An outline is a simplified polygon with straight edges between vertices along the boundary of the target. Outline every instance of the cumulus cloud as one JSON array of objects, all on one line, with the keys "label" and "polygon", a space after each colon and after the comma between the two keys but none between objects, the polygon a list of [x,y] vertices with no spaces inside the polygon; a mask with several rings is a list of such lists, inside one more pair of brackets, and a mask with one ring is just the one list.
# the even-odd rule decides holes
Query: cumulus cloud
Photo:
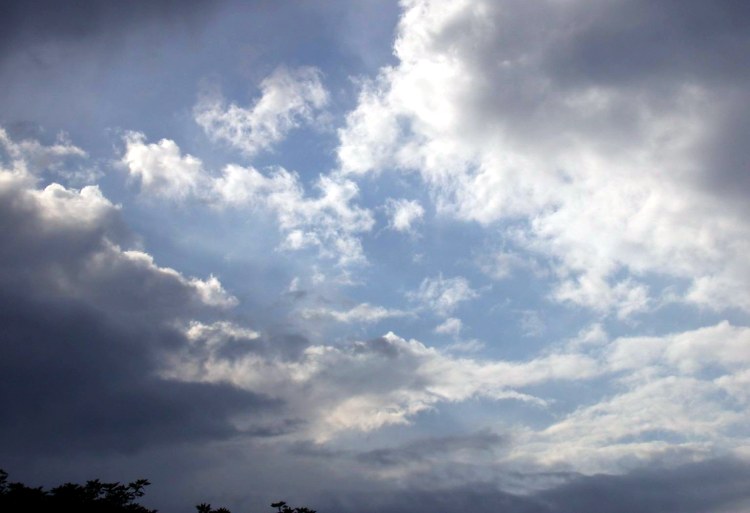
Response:
[{"label": "cumulus cloud", "polygon": [[310,67],[303,67],[291,70],[285,67],[279,67],[260,83],[261,96],[250,108],[244,108],[232,103],[227,106],[225,100],[216,94],[203,96],[194,109],[195,120],[204,130],[211,140],[225,143],[249,156],[270,148],[284,138],[289,131],[313,120],[315,116],[328,102],[328,94],[322,83],[320,70]]},{"label": "cumulus cloud", "polygon": [[177,199],[183,199],[191,195],[202,193],[207,178],[200,160],[190,155],[182,155],[181,150],[175,142],[164,138],[157,143],[146,144],[144,133],[130,132],[124,136],[125,148],[121,161],[126,168],[130,176],[139,182],[140,187],[143,192],[149,195]]},{"label": "cumulus cloud", "polygon": [[[378,77],[363,86],[358,104],[339,133],[340,170],[353,176],[391,169],[418,172],[431,189],[439,213],[492,226],[522,220],[504,235],[515,243],[550,260],[560,281],[550,296],[624,318],[642,311],[659,291],[649,290],[643,274],[655,273],[691,284],[681,299],[714,309],[736,307],[750,311],[750,276],[744,263],[750,231],[742,202],[726,202],[711,183],[733,181],[746,192],[736,164],[747,159],[746,151],[722,136],[736,126],[727,112],[731,105],[746,105],[745,75],[733,67],[714,68],[730,54],[741,61],[750,41],[740,26],[725,27],[726,13],[744,10],[725,1],[709,15],[697,4],[682,10],[670,2],[655,8],[643,2],[611,2],[592,9],[588,2],[543,2],[530,5],[508,2],[420,0],[406,3],[394,48],[399,63],[382,69]],[[696,60],[685,59],[695,52],[694,25],[716,36],[700,46]],[[641,47],[646,40],[658,42],[647,50]],[[732,157],[718,158],[724,146]]]}]

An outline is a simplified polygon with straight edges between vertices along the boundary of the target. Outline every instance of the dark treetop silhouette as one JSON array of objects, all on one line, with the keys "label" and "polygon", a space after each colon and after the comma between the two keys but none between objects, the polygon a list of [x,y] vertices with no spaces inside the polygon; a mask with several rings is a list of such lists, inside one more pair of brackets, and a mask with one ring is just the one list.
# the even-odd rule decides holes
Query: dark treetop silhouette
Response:
[{"label": "dark treetop silhouette", "polygon": [[[156,509],[148,509],[134,501],[144,495],[144,488],[150,484],[147,479],[140,479],[128,484],[112,483],[102,483],[99,479],[87,481],[85,485],[67,483],[45,491],[42,487],[33,488],[17,482],[8,482],[8,473],[0,469],[0,513],[27,513],[31,511],[45,512],[50,511],[73,511],[77,513],[157,513]],[[305,507],[291,508],[284,501],[272,503],[271,507],[277,508],[278,513],[316,513],[316,511]],[[231,513],[227,508],[213,509],[210,504],[202,503],[196,506],[198,513]]]}]

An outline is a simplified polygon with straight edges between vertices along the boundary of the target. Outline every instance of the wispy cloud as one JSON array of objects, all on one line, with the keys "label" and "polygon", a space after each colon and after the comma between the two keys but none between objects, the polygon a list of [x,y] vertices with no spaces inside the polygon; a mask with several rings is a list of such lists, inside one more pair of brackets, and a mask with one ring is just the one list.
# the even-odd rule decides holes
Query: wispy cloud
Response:
[{"label": "wispy cloud", "polygon": [[241,151],[248,156],[252,156],[261,151],[270,149],[275,144],[283,140],[289,131],[313,120],[314,116],[328,103],[329,96],[321,81],[322,74],[319,69],[308,67],[293,69],[279,67],[260,83],[261,96],[250,108],[244,108],[232,103],[227,106],[224,99],[216,93],[203,95],[194,109],[195,120],[204,130],[211,140],[225,143]]},{"label": "wispy cloud", "polygon": [[408,293],[408,297],[412,300],[419,303],[432,310],[439,315],[447,315],[454,311],[460,303],[469,301],[479,297],[479,293],[472,288],[466,278],[459,276],[451,278],[444,278],[441,274],[433,278],[425,278],[420,285],[418,290]]}]

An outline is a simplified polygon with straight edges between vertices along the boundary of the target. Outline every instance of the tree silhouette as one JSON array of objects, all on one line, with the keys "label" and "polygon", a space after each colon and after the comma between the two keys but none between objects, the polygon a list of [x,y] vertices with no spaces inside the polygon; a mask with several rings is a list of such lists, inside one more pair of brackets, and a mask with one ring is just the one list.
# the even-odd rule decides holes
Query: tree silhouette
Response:
[{"label": "tree silhouette", "polygon": [[20,483],[8,482],[8,473],[0,469],[0,510],[4,513],[18,513],[32,511],[70,510],[79,513],[156,513],[156,510],[147,509],[134,501],[144,495],[143,489],[150,484],[147,480],[141,479],[128,484],[112,483],[102,483],[99,479],[87,481],[85,485],[67,483],[46,491],[41,487],[33,488]]},{"label": "tree silhouette", "polygon": [[[147,479],[140,479],[128,484],[120,484],[119,482],[105,483],[97,479],[88,481],[84,485],[69,483],[58,486],[47,491],[40,487],[33,488],[17,482],[8,482],[8,474],[0,468],[0,513],[27,513],[31,511],[73,511],[77,513],[157,513],[157,510],[146,508],[135,501],[144,495],[144,487],[151,485]],[[284,501],[271,503],[271,508],[276,508],[278,513],[316,513],[316,511],[305,507],[290,508]],[[197,513],[231,513],[228,509],[221,507],[215,510],[209,503],[196,504]]]},{"label": "tree silhouette", "polygon": [[316,510],[314,510],[304,507],[291,508],[283,501],[279,501],[281,502],[276,502],[271,504],[272,509],[277,507],[278,513],[316,513]]},{"label": "tree silhouette", "polygon": [[196,505],[196,510],[197,508],[198,513],[232,513],[228,509],[221,507],[217,509],[213,509],[210,504],[204,503]]}]

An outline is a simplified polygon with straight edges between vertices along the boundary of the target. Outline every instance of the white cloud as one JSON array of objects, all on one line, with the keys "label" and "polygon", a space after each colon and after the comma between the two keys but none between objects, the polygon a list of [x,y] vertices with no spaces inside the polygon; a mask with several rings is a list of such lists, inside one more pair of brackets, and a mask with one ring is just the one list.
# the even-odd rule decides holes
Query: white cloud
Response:
[{"label": "white cloud", "polygon": [[609,354],[609,365],[618,370],[627,369],[639,370],[648,365],[663,365],[685,374],[694,374],[714,366],[730,370],[743,369],[750,365],[750,332],[748,328],[732,326],[729,322],[724,321],[716,325],[688,332],[659,337],[644,337],[619,339],[613,342]]},{"label": "white cloud", "polygon": [[228,341],[233,340],[253,340],[259,338],[260,334],[256,331],[227,321],[218,321],[211,324],[205,324],[194,320],[189,322],[188,326],[184,331],[188,339],[193,342],[200,341],[211,346],[219,347]]},{"label": "white cloud", "polygon": [[457,337],[460,333],[463,327],[461,319],[450,317],[442,323],[435,328],[434,332],[440,334],[444,334],[451,335]]},{"label": "white cloud", "polygon": [[647,310],[651,303],[647,287],[628,279],[614,283],[608,282],[606,278],[592,273],[588,273],[579,276],[575,279],[567,280],[559,284],[552,294],[553,298],[561,302],[568,301],[603,312],[615,309],[618,318],[623,319],[627,318],[633,314]]},{"label": "white cloud", "polygon": [[[750,224],[741,208],[701,186],[714,172],[703,151],[722,132],[730,103],[705,77],[686,82],[664,71],[656,88],[651,71],[624,81],[608,81],[594,72],[571,77],[570,71],[589,64],[579,42],[595,36],[598,22],[626,4],[614,1],[592,13],[588,2],[578,1],[533,5],[485,1],[414,0],[406,3],[394,48],[398,64],[383,68],[377,78],[363,86],[357,106],[339,133],[340,172],[354,176],[386,170],[418,171],[431,190],[439,214],[498,227],[505,221],[523,221],[504,233],[512,242],[549,259],[560,281],[551,297],[626,318],[643,310],[654,300],[642,276],[655,273],[692,283],[683,299],[710,308],[738,307],[750,311],[750,273],[744,259],[750,248]],[[510,271],[509,261],[500,264],[500,277]],[[521,34],[517,27],[531,27]]]},{"label": "white cloud", "polygon": [[513,274],[513,271],[519,268],[526,268],[530,267],[538,272],[535,263],[515,252],[502,250],[497,250],[484,253],[477,258],[477,264],[483,273],[495,280],[502,280],[507,278]]},{"label": "white cloud", "polygon": [[324,256],[337,258],[340,264],[347,265],[365,261],[361,243],[356,234],[371,230],[374,222],[371,212],[352,204],[359,193],[357,185],[350,180],[321,176],[316,185],[320,195],[312,198],[306,195],[297,175],[278,167],[269,177],[252,168],[230,165],[225,168],[223,175],[214,181],[214,189],[220,202],[238,207],[255,207],[260,205],[274,213],[278,217],[280,227],[286,238],[283,247],[296,250],[311,246],[318,247]]},{"label": "white cloud", "polygon": [[405,232],[411,231],[415,223],[421,222],[424,216],[424,209],[418,201],[414,200],[399,199],[397,200],[390,198],[385,203],[386,211],[390,217],[389,226],[396,231]]},{"label": "white cloud", "polygon": [[546,331],[546,325],[540,314],[534,310],[524,310],[519,312],[520,314],[520,320],[519,322],[523,335],[529,337],[539,337]]},{"label": "white cloud", "polygon": [[750,420],[747,407],[750,397],[741,385],[747,381],[750,358],[746,349],[750,343],[750,328],[734,326],[725,321],[716,325],[679,333],[648,337],[621,337],[603,346],[606,336],[597,325],[585,331],[569,349],[573,352],[589,349],[597,354],[602,372],[612,378],[615,388],[595,403],[581,406],[547,428],[537,431],[527,430],[518,442],[512,458],[533,459],[545,465],[571,466],[583,472],[615,471],[634,467],[657,455],[680,450],[690,459],[726,453],[747,445],[750,440],[741,428]]},{"label": "white cloud", "polygon": [[528,445],[526,449],[543,464],[576,468],[587,473],[620,471],[640,465],[661,454],[682,450],[687,460],[709,457],[732,449],[736,441],[727,436],[730,429],[748,422],[747,415],[738,411],[731,401],[724,401],[720,388],[710,382],[688,377],[671,376],[654,379],[632,388],[594,405],[577,410],[563,420],[533,436],[541,446]]},{"label": "white cloud", "polygon": [[261,97],[249,108],[243,108],[233,103],[227,106],[223,98],[217,95],[204,95],[194,109],[195,120],[213,141],[224,142],[250,156],[267,149],[282,140],[290,130],[312,121],[316,113],[328,103],[328,94],[321,82],[321,73],[317,68],[305,67],[292,70],[280,66],[269,76],[260,83]]},{"label": "white cloud", "polygon": [[486,344],[478,339],[470,339],[468,340],[459,340],[450,344],[445,348],[447,352],[452,353],[458,352],[459,353],[475,353],[480,351],[486,348]]},{"label": "white cloud", "polygon": [[609,337],[603,326],[599,323],[595,323],[580,330],[578,334],[567,342],[568,348],[572,351],[577,351],[584,350],[589,347],[594,347],[605,344],[609,341]]},{"label": "white cloud", "polygon": [[421,303],[426,307],[431,309],[440,315],[446,315],[455,310],[460,303],[468,301],[477,298],[479,295],[470,285],[467,279],[463,277],[445,278],[441,274],[434,278],[425,278],[420,285],[418,290],[408,294],[409,298],[413,300]]},{"label": "white cloud", "polygon": [[45,145],[34,139],[26,139],[19,141],[12,140],[5,129],[0,126],[0,147],[5,152],[15,168],[16,173],[32,175],[37,175],[46,170],[61,171],[63,162],[69,157],[80,158],[87,157],[87,153],[82,149],[72,144],[64,134],[60,134],[53,145]]},{"label": "white cloud", "polygon": [[370,211],[353,204],[360,191],[355,182],[344,178],[321,175],[315,185],[320,194],[316,196],[308,196],[297,174],[278,167],[265,174],[251,166],[245,167],[234,164],[226,165],[219,176],[214,177],[205,169],[201,160],[190,155],[184,155],[174,141],[164,139],[157,144],[147,144],[142,133],[129,133],[126,137],[126,151],[121,160],[131,175],[139,177],[143,194],[182,200],[196,199],[219,208],[227,207],[252,210],[262,208],[277,216],[280,229],[285,238],[281,246],[284,249],[297,250],[315,246],[324,257],[336,259],[343,266],[365,262],[365,257],[357,234],[371,230],[375,220]]},{"label": "white cloud", "polygon": [[125,135],[124,140],[126,146],[121,162],[127,170],[130,176],[139,181],[141,190],[149,195],[174,199],[184,199],[192,195],[202,194],[207,179],[200,160],[190,155],[183,156],[177,144],[173,140],[163,139],[157,143],[145,144],[145,135],[137,132],[130,132]]},{"label": "white cloud", "polygon": [[362,303],[348,310],[336,310],[328,308],[313,308],[303,309],[301,312],[302,317],[308,319],[329,318],[342,323],[374,323],[385,319],[403,317],[411,315],[411,313],[406,311],[395,309],[390,309],[380,306],[367,303]]}]

